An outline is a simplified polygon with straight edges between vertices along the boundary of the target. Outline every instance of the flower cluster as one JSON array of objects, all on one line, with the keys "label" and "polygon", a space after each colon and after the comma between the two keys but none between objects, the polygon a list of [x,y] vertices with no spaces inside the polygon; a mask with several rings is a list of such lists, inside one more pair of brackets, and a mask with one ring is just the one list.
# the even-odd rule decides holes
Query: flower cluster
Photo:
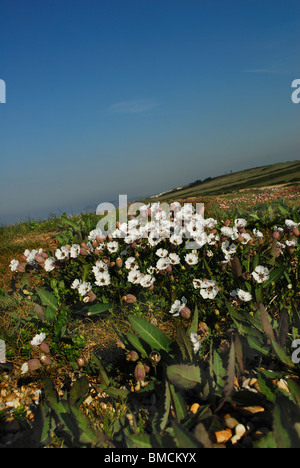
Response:
[{"label": "flower cluster", "polygon": [[[115,288],[119,272],[123,282],[126,276],[126,291],[131,287],[152,291],[163,277],[171,278],[175,275],[179,278],[182,271],[186,272],[185,279],[189,281],[191,288],[200,300],[209,301],[216,299],[222,287],[212,271],[208,270],[211,277],[205,278],[200,265],[204,258],[218,257],[216,263],[226,270],[241,249],[259,248],[265,236],[258,228],[247,230],[247,219],[237,217],[233,222],[226,220],[220,223],[214,218],[204,218],[203,209],[197,210],[189,203],[182,207],[178,202],[172,203],[168,214],[159,203],[145,205],[139,211],[145,215],[138,219],[131,217],[127,223],[117,223],[115,230],[106,237],[99,228],[90,231],[85,243],[61,246],[50,256],[42,250],[25,250],[23,257],[24,262],[14,259],[9,263],[12,271],[25,271],[27,265],[34,269],[43,269],[48,272],[62,268],[68,261],[79,259],[89,263],[90,269],[86,282],[77,275],[70,281],[70,288],[76,291],[83,302],[93,302],[98,294],[102,295],[103,288]],[[293,253],[298,244],[299,226],[294,220],[286,219],[283,227],[274,226],[272,241],[276,241],[276,256]],[[270,279],[270,269],[264,265],[258,265],[249,273],[253,283],[262,284]],[[180,299],[176,299],[169,311],[172,316],[189,316],[186,297]],[[252,301],[251,291],[238,288],[227,294],[242,303]],[[147,215],[151,215],[150,222]]]}]

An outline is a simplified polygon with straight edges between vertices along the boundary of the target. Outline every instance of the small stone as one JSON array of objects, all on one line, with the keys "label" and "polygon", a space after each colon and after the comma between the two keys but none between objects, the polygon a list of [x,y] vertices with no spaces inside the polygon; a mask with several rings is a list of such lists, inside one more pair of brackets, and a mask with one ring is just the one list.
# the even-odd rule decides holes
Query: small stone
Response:
[{"label": "small stone", "polygon": [[246,429],[244,425],[242,424],[238,424],[235,428],[235,435],[239,435],[237,436],[241,437],[246,433]]},{"label": "small stone", "polygon": [[215,432],[215,434],[216,440],[219,445],[219,443],[221,444],[225,443],[229,440],[230,440],[232,436],[232,432],[231,430],[227,428],[227,429]]},{"label": "small stone", "polygon": [[241,412],[242,412],[247,415],[252,414],[260,413],[265,411],[265,409],[263,407],[259,406],[247,406],[249,407],[245,407],[241,408]]},{"label": "small stone", "polygon": [[258,381],[258,379],[256,378],[252,378],[249,383],[250,388],[251,387],[255,385]]},{"label": "small stone", "polygon": [[230,417],[226,417],[225,419],[225,423],[226,427],[230,429],[234,429],[239,423],[235,418]]},{"label": "small stone", "polygon": [[201,406],[197,403],[193,403],[195,404],[192,404],[190,408],[190,412],[193,412],[191,413],[196,414],[198,410],[200,407]]}]

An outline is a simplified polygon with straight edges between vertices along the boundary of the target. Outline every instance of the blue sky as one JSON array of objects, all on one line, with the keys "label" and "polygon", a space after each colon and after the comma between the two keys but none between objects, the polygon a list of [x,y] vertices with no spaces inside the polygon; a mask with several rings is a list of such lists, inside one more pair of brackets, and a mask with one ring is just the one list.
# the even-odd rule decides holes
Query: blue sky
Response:
[{"label": "blue sky", "polygon": [[118,198],[118,194],[127,194],[130,199],[152,194],[199,179],[265,164],[299,159],[300,105],[291,103],[292,81],[300,77],[299,45],[300,39],[300,5],[298,0],[90,0],[0,0],[1,18],[0,41],[0,78],[6,82],[6,104],[0,104],[0,224],[66,211],[75,212]]}]

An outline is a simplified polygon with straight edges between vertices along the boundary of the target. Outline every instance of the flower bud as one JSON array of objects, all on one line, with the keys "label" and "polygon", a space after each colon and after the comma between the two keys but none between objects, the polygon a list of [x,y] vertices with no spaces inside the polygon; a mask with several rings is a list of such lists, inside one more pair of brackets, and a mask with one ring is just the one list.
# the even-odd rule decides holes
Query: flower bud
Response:
[{"label": "flower bud", "polygon": [[40,359],[43,364],[46,365],[51,365],[53,362],[52,358],[50,356],[42,355]]},{"label": "flower bud", "polygon": [[78,358],[77,360],[77,364],[80,368],[81,367],[85,366],[85,360],[82,358]]},{"label": "flower bud", "polygon": [[24,263],[19,263],[17,269],[18,272],[25,272],[26,264]]},{"label": "flower bud", "polygon": [[294,235],[298,237],[300,234],[298,227],[294,227],[292,231]]},{"label": "flower bud", "polygon": [[138,360],[139,358],[139,356],[137,352],[133,350],[130,351],[129,350],[126,356],[126,360],[129,361],[134,362]]},{"label": "flower bud", "polygon": [[185,308],[181,309],[180,314],[182,318],[189,319],[191,315],[191,310],[187,307],[183,307]]},{"label": "flower bud", "polygon": [[277,230],[276,229],[273,233],[273,239],[279,239],[280,236],[280,232]]},{"label": "flower bud", "polygon": [[127,295],[123,297],[123,300],[127,303],[135,303],[136,301],[137,300],[135,296],[131,294],[127,294]]},{"label": "flower bud", "polygon": [[88,250],[86,248],[82,247],[80,249],[80,255],[86,256],[88,254]]},{"label": "flower bud", "polygon": [[117,258],[115,264],[116,262],[116,267],[117,269],[121,269],[123,264],[123,262],[121,258],[119,257]]},{"label": "flower bud", "polygon": [[41,367],[41,363],[39,359],[32,359],[27,362],[28,368],[28,370],[33,371],[39,369]]},{"label": "flower bud", "polygon": [[137,382],[143,382],[145,378],[146,374],[144,366],[142,363],[140,363],[136,365],[134,372],[134,376]]},{"label": "flower bud", "polygon": [[50,353],[50,349],[48,345],[44,340],[39,346],[39,349],[43,352],[47,354],[49,354]]}]

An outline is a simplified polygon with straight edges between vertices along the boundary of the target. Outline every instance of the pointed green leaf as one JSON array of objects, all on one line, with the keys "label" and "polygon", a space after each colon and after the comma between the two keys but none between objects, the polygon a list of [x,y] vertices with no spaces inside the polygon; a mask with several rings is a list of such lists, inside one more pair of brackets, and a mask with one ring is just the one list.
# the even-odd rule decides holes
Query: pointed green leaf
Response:
[{"label": "pointed green leaf", "polygon": [[194,388],[197,384],[201,383],[200,367],[196,365],[192,364],[174,364],[167,367],[167,376],[170,382],[176,387],[184,389],[190,389]]},{"label": "pointed green leaf", "polygon": [[159,329],[140,317],[133,316],[129,316],[129,320],[132,326],[136,332],[145,342],[149,344],[152,349],[157,351],[162,350],[169,352],[171,348],[172,340],[169,338],[161,331]]}]

